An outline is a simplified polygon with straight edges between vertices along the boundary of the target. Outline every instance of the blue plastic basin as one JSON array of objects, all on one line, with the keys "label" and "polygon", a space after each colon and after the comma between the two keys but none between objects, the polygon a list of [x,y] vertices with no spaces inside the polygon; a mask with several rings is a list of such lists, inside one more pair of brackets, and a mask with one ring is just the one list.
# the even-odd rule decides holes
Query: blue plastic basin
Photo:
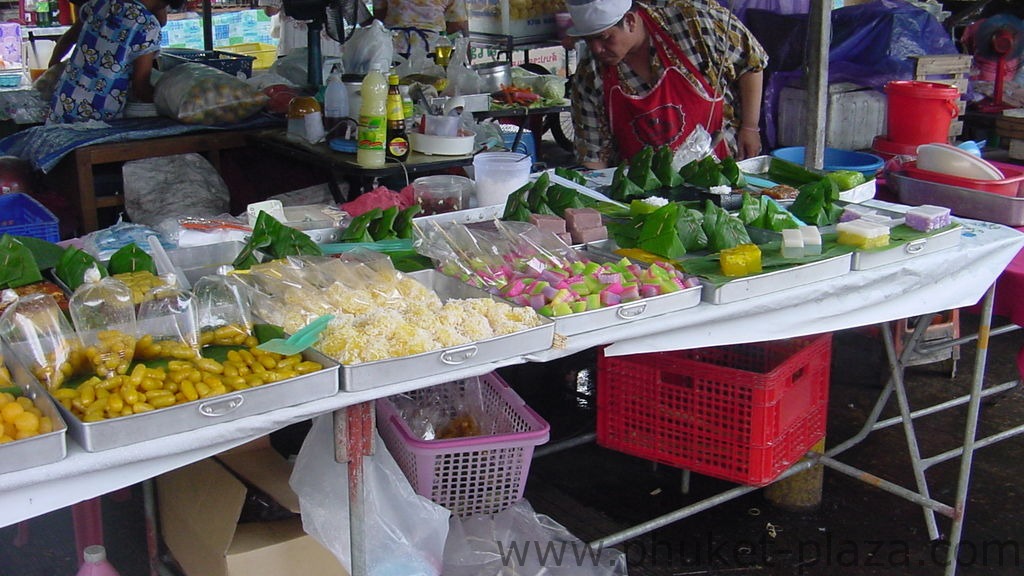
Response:
[{"label": "blue plastic basin", "polygon": [[[830,148],[826,148],[824,154],[823,169],[827,171],[848,170],[862,172],[866,178],[873,178],[877,172],[883,167],[884,162],[882,158],[873,154]],[[805,147],[783,147],[770,152],[772,156],[800,165],[804,164]]]}]

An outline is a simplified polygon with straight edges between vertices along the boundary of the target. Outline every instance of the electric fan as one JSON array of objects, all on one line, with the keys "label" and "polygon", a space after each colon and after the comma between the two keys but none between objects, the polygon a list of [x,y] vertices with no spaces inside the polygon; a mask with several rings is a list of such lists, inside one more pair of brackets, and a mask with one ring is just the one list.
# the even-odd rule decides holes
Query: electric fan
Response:
[{"label": "electric fan", "polygon": [[1003,103],[1004,86],[1006,70],[1006,62],[1018,59],[1024,52],[1024,21],[1010,14],[999,14],[981,22],[975,35],[974,43],[976,55],[995,62],[997,66],[992,101],[979,106],[980,111],[988,113],[997,113],[1004,109],[1013,107]]},{"label": "electric fan", "polygon": [[369,18],[369,11],[363,0],[282,0],[285,13],[298,20],[308,20],[307,31],[308,46],[307,79],[310,85],[315,86],[322,84],[322,64],[321,31],[325,30],[328,36],[342,44],[351,36],[352,32],[359,23]]}]

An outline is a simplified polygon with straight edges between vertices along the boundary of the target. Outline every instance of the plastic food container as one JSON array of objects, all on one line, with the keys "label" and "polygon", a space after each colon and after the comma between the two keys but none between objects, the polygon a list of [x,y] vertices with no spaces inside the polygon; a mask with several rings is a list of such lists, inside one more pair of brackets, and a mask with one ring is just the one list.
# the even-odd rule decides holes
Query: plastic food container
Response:
[{"label": "plastic food container", "polygon": [[1018,197],[1024,188],[1024,167],[1000,163],[991,163],[1003,173],[1003,178],[997,180],[968,178],[918,168],[918,162],[908,162],[900,168],[906,175],[916,179],[1001,195],[1012,197]]},{"label": "plastic food container", "polygon": [[413,183],[414,198],[421,206],[422,210],[419,214],[426,216],[460,210],[468,207],[472,195],[473,185],[471,180],[463,176],[447,175],[435,175],[417,178]]},{"label": "plastic food container", "polygon": [[479,207],[497,204],[504,204],[508,196],[517,189],[528,183],[531,167],[529,156],[517,153],[501,152],[480,153],[474,158],[473,165]]},{"label": "plastic food container", "polygon": [[472,153],[475,145],[475,133],[468,131],[462,131],[459,136],[451,136],[451,137],[422,134],[415,132],[408,132],[410,147],[414,151],[429,155],[466,155]]}]

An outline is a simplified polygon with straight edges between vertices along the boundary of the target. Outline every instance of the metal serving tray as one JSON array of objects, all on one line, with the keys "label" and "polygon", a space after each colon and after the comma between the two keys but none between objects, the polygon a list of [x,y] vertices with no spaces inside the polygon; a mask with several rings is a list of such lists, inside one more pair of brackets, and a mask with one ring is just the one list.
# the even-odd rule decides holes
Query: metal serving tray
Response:
[{"label": "metal serving tray", "polygon": [[702,279],[703,288],[702,295],[703,300],[715,304],[724,304],[738,301],[844,275],[850,271],[851,267],[852,254],[848,253],[842,255],[767,273],[746,277],[740,277],[718,286]]},{"label": "metal serving tray", "polygon": [[481,222],[491,221],[502,216],[504,209],[504,204],[486,206],[466,209],[420,217],[414,218],[414,222],[418,225],[422,226],[426,223],[432,223],[443,224],[454,223],[469,224]]},{"label": "metal serving tray", "polygon": [[894,171],[887,174],[888,183],[896,190],[901,203],[912,205],[928,204],[949,207],[954,215],[1012,226],[1024,226],[1024,198],[1005,196],[989,192],[974,190],[957,186],[914,179],[899,171]]},{"label": "metal serving tray", "polygon": [[315,350],[308,350],[302,354],[307,359],[322,363],[323,370],[222,395],[175,405],[147,412],[95,422],[85,423],[58,404],[59,409],[67,422],[71,435],[86,451],[93,452],[111,449],[225,422],[334,395],[338,390],[338,364]]},{"label": "metal serving tray", "polygon": [[[851,263],[851,270],[865,270],[888,264],[906,260],[957,246],[961,240],[963,228],[958,227],[905,243],[884,248],[864,251],[859,250],[854,252]],[[904,213],[869,206],[879,214],[893,218],[904,218]]]},{"label": "metal serving tray", "polygon": [[[859,203],[874,198],[876,191],[876,179],[872,179],[849,190],[840,193],[840,200],[853,203]],[[763,155],[745,159],[738,162],[738,166],[743,172],[754,175],[762,175],[762,177],[767,177],[772,156],[768,155]]]},{"label": "metal serving tray", "polygon": [[[340,369],[340,386],[343,391],[360,391],[384,386],[427,375],[439,375],[469,367],[486,364],[526,354],[547,350],[552,344],[556,325],[551,320],[541,317],[541,324],[536,327],[506,335],[418,354],[350,365],[341,364]],[[488,298],[501,301],[486,292],[432,270],[422,270],[408,275],[436,292],[443,301],[466,298]]]},{"label": "metal serving tray", "polygon": [[[635,320],[649,318],[697,306],[701,301],[702,286],[698,285],[675,292],[624,303],[599,309],[575,313],[554,318],[555,332],[563,336],[570,336],[613,327],[616,325]],[[614,253],[615,245],[613,241],[607,240],[574,247],[579,251],[587,253],[592,260],[599,262],[613,262],[623,258]]]},{"label": "metal serving tray", "polygon": [[54,428],[51,432],[28,438],[15,441],[0,445],[0,474],[11,472],[60,461],[67,455],[66,440],[67,426],[56,405],[35,378],[18,362],[13,360],[11,354],[3,354],[14,382],[22,388],[24,395],[32,399],[43,415],[51,419]]}]

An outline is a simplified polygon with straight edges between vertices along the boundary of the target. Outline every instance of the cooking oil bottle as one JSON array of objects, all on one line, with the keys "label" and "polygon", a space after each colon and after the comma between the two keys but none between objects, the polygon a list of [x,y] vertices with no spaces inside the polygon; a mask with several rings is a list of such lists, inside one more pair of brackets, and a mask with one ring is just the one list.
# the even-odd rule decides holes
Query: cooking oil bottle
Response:
[{"label": "cooking oil bottle", "polygon": [[359,124],[357,140],[357,164],[368,167],[380,167],[385,164],[386,156],[385,148],[387,133],[387,110],[386,103],[388,88],[387,82],[379,67],[375,67],[364,77],[361,87],[361,104],[359,116]]}]

